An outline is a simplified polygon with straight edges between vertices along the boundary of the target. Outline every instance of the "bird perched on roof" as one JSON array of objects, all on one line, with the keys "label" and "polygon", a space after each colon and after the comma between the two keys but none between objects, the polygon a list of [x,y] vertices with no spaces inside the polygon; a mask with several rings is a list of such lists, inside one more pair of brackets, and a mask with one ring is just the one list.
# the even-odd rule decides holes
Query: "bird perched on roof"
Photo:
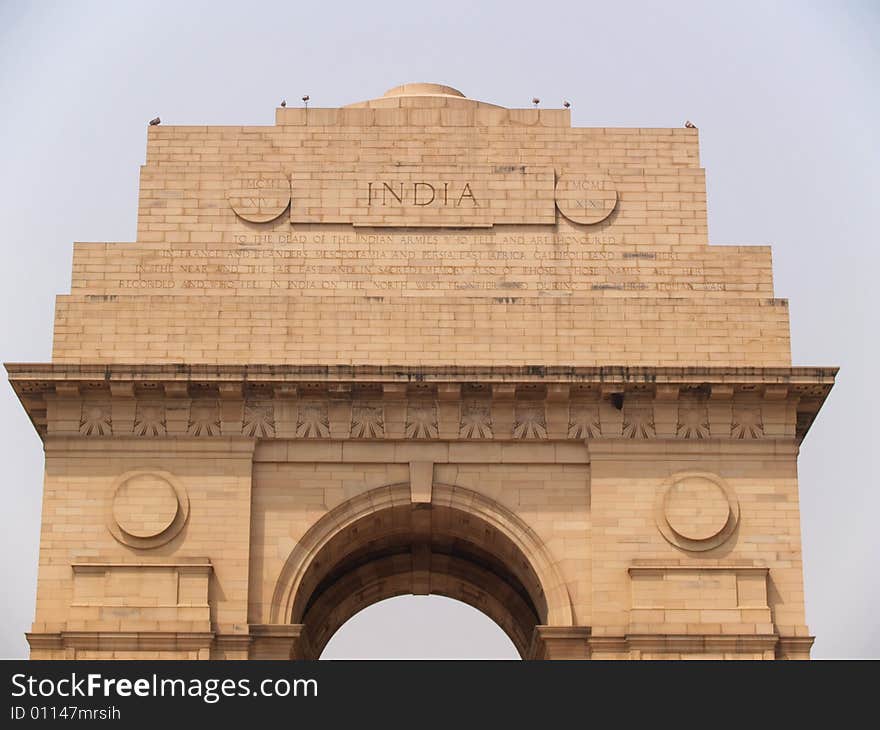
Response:
[{"label": "bird perched on roof", "polygon": [[157,117],[149,121],[149,126],[155,126],[160,125],[161,121],[160,117],[157,116]]},{"label": "bird perched on roof", "polygon": [[563,106],[565,109],[569,109],[571,106],[570,102],[566,100],[564,101],[563,102]]},{"label": "bird perched on roof", "polygon": [[698,127],[689,120],[685,122],[684,127],[687,128],[691,129],[695,129]]},{"label": "bird perched on roof", "polygon": [[280,104],[281,107],[284,108],[286,107],[286,100],[283,99]]}]

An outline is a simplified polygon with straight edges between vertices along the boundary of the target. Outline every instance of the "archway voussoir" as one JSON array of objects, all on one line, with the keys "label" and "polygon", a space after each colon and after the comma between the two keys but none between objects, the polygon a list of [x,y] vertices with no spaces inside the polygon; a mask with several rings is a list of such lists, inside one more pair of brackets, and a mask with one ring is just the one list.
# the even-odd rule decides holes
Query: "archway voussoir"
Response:
[{"label": "archway voussoir", "polygon": [[[435,484],[429,520],[418,529],[407,484],[394,484],[370,490],[335,508],[314,524],[290,554],[276,584],[271,614],[284,620],[323,627],[312,634],[317,651],[349,616],[373,602],[404,593],[434,593],[459,599],[489,614],[515,641],[521,653],[527,650],[524,637],[531,637],[535,625],[549,623],[562,627],[573,623],[570,600],[556,562],[547,547],[521,519],[494,500],[457,485]],[[425,550],[426,559],[418,557]]]}]

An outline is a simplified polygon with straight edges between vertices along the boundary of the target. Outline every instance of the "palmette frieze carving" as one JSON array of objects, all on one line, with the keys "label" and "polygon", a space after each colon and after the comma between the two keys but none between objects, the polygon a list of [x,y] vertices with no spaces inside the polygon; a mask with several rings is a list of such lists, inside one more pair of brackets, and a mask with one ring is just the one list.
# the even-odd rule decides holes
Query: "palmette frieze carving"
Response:
[{"label": "palmette frieze carving", "polygon": [[622,434],[624,438],[637,439],[651,439],[656,437],[656,429],[654,419],[653,405],[649,403],[639,402],[632,404],[624,404],[623,409]]},{"label": "palmette frieze carving", "polygon": [[270,401],[249,401],[244,404],[243,411],[242,434],[249,437],[266,438],[274,438],[276,432],[275,423],[274,404]]},{"label": "palmette frieze carving", "polygon": [[136,407],[136,411],[132,431],[136,436],[145,437],[158,437],[167,435],[167,427],[164,402],[143,402],[139,401]]},{"label": "palmette frieze carving", "polygon": [[465,439],[493,439],[493,429],[490,400],[484,399],[468,399],[463,402],[461,407],[459,437]]},{"label": "palmette frieze carving", "polygon": [[581,440],[601,438],[602,432],[599,403],[571,402],[569,410],[568,438]]},{"label": "palmette frieze carving", "polygon": [[80,435],[87,436],[107,436],[112,435],[112,423],[110,403],[85,400],[82,402],[79,430]]},{"label": "palmette frieze carving", "polygon": [[439,432],[436,402],[432,400],[420,399],[408,401],[405,429],[406,437],[412,439],[432,439],[437,438]]},{"label": "palmette frieze carving", "polygon": [[760,405],[734,405],[730,433],[731,438],[738,439],[758,439],[764,437],[764,427]]},{"label": "palmette frieze carving", "polygon": [[[98,391],[59,403],[55,433],[73,433],[83,437],[131,436],[148,439],[186,435],[198,438],[237,436],[262,439],[386,439],[390,437],[423,440],[442,439],[477,441],[597,440],[606,438],[700,440],[710,439],[753,440],[776,438],[792,431],[798,424],[781,425],[795,415],[787,403],[756,397],[753,390],[731,400],[686,394],[677,399],[655,399],[643,391],[629,394],[616,404],[611,397],[579,396],[561,401],[557,393],[551,398],[504,398],[465,394],[449,408],[450,398],[438,399],[431,391],[402,395],[389,412],[387,402],[374,394],[331,400],[322,392],[310,392],[288,399],[285,392],[268,389],[246,394],[239,400],[198,393],[190,399],[185,391],[174,391],[164,397],[154,391],[128,398]],[[768,434],[766,423],[769,417],[775,428]]]},{"label": "palmette frieze carving", "polygon": [[527,440],[542,440],[547,438],[547,429],[545,407],[543,402],[516,403],[515,416],[513,430],[513,438]]},{"label": "palmette frieze carving", "polygon": [[220,436],[222,432],[219,403],[216,399],[204,399],[202,400],[193,400],[190,406],[190,412],[187,430],[187,435],[198,437]]},{"label": "palmette frieze carving", "polygon": [[328,438],[330,434],[330,428],[327,402],[323,400],[310,400],[300,401],[298,411],[296,430],[295,435],[299,438]]},{"label": "palmette frieze carving", "polygon": [[704,439],[710,437],[710,423],[707,404],[704,400],[683,399],[679,404],[676,434],[679,438],[690,439]]},{"label": "palmette frieze carving", "polygon": [[352,415],[350,431],[350,437],[357,439],[372,439],[383,438],[385,434],[384,416],[381,404],[375,403],[362,403],[355,402],[352,407]]}]

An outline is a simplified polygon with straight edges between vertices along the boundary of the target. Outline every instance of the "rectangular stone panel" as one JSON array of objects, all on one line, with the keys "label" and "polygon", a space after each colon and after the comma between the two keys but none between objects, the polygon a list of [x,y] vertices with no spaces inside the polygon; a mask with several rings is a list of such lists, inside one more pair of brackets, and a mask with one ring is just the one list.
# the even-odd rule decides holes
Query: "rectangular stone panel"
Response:
[{"label": "rectangular stone panel", "polygon": [[722,564],[696,565],[633,566],[629,569],[632,593],[632,608],[630,612],[630,634],[659,634],[682,633],[705,634],[722,633],[722,625],[735,626],[740,633],[772,633],[772,622],[767,599],[767,568],[742,565],[726,565]]},{"label": "rectangular stone panel", "polygon": [[306,169],[294,169],[291,174],[292,197],[290,219],[292,223],[350,223],[357,226],[488,227],[498,224],[555,224],[554,168],[519,165],[465,166],[398,165],[370,166],[355,165],[343,166],[308,165]]},{"label": "rectangular stone panel", "polygon": [[159,620],[168,627],[180,630],[207,630],[210,625],[208,586],[212,568],[208,561],[181,563],[76,563],[72,565],[73,577],[73,593],[66,626],[67,631],[115,630],[123,623],[132,630],[152,628]]}]

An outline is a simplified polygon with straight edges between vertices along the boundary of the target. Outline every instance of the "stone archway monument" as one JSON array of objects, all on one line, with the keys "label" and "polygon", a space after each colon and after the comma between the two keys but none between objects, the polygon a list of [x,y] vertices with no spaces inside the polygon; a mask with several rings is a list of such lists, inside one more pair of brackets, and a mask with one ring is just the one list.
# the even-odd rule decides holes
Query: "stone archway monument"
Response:
[{"label": "stone archway monument", "polygon": [[436,593],[468,602],[496,620],[526,658],[807,658],[813,640],[805,623],[797,478],[797,449],[832,386],[836,369],[791,366],[787,301],[774,297],[768,246],[708,246],[705,185],[696,129],[571,128],[569,109],[510,109],[471,100],[446,86],[412,83],[376,99],[337,109],[277,109],[274,127],[150,126],[134,243],[75,243],[71,293],[57,297],[52,363],[7,365],[11,383],[45,444],[45,482],[36,613],[29,639],[33,658],[313,658],[355,611],[393,595]]}]

